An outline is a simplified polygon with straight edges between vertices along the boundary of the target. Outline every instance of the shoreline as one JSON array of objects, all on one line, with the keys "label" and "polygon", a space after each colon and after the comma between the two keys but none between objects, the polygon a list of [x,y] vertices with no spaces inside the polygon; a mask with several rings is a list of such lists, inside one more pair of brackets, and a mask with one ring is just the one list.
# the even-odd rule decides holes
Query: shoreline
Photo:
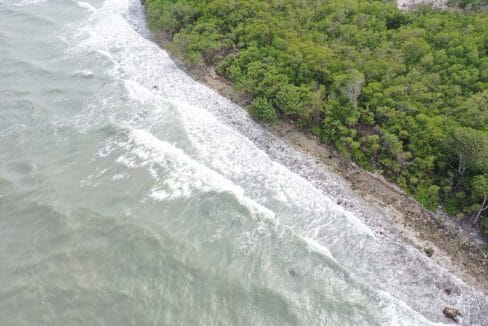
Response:
[{"label": "shoreline", "polygon": [[[380,211],[385,218],[381,223],[385,228],[385,232],[389,232],[396,235],[408,244],[425,253],[430,259],[461,279],[469,285],[488,296],[488,252],[483,251],[482,247],[487,245],[481,236],[478,230],[467,223],[449,216],[441,211],[433,212],[427,210],[393,183],[386,180],[383,176],[371,173],[362,169],[353,163],[348,162],[330,145],[320,142],[318,138],[299,129],[295,126],[285,121],[280,120],[271,124],[259,123],[264,129],[283,140],[290,146],[298,152],[317,161],[330,171],[338,175],[352,192],[370,206]],[[217,75],[214,67],[206,66],[199,69],[191,68],[183,61],[168,50],[166,46],[168,42],[167,35],[151,29],[153,41],[163,50],[167,52],[176,65],[195,80],[202,83],[219,94],[245,109],[251,101],[247,96],[237,93],[233,88],[231,83]]]}]

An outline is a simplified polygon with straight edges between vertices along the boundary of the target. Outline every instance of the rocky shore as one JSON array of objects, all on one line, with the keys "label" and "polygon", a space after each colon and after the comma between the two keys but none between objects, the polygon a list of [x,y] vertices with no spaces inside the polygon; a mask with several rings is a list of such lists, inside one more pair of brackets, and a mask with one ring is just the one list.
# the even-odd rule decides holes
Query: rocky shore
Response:
[{"label": "rocky shore", "polygon": [[[468,284],[488,295],[488,253],[485,240],[481,238],[479,232],[467,223],[444,213],[440,207],[437,212],[428,211],[394,184],[390,183],[381,176],[364,170],[352,163],[345,161],[333,147],[320,142],[318,138],[304,132],[290,123],[280,121],[275,123],[263,125],[263,127],[285,140],[290,146],[321,163],[328,169],[339,175],[352,190],[374,208],[380,210],[388,220],[388,232],[393,232],[398,235],[406,242],[424,252],[426,256],[456,275]],[[190,67],[170,53],[176,64],[195,79],[205,84],[223,96],[244,107],[249,104],[250,98],[234,90],[231,83],[217,75],[214,67],[201,67],[197,69]],[[164,50],[167,42],[167,36],[157,31],[153,31],[153,37]],[[446,294],[452,290],[445,288]]]}]

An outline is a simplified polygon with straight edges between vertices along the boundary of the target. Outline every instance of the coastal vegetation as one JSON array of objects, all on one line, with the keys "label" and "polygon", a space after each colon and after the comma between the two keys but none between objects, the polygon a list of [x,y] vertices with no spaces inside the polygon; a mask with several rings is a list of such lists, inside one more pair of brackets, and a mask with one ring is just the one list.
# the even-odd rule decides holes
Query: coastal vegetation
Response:
[{"label": "coastal vegetation", "polygon": [[392,1],[334,0],[146,0],[149,23],[167,36],[169,50],[193,67],[215,66],[218,74],[233,83],[234,88],[252,98],[248,110],[255,118],[267,122],[284,119],[316,135],[324,142],[334,145],[344,157],[371,171],[378,171],[413,196],[428,209],[434,210],[441,206],[448,213],[481,225],[488,235],[488,17],[485,0],[455,0],[448,3],[456,9],[435,10],[425,6],[407,12],[398,10]]}]

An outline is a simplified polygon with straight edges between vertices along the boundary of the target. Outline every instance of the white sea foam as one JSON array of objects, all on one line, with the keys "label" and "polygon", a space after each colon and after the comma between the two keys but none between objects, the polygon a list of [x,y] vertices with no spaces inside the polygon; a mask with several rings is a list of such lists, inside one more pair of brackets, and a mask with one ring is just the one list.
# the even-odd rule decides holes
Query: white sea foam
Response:
[{"label": "white sea foam", "polygon": [[[130,130],[130,141],[124,146],[127,151],[137,156],[137,160],[129,155],[124,155],[118,158],[117,162],[131,169],[147,167],[155,183],[148,196],[157,201],[184,199],[207,192],[228,193],[235,197],[242,205],[249,209],[252,215],[270,221],[276,225],[280,224],[275,213],[244,195],[244,190],[219,174],[187,156],[182,150],[173,145],[160,140],[146,130]],[[323,245],[311,239],[301,236],[289,227],[292,234],[308,244],[310,249],[324,255],[336,263],[338,263],[328,249]],[[163,172],[158,171],[159,166],[163,168]],[[289,228],[285,224],[283,227]]]},{"label": "white sea foam", "polygon": [[[272,196],[278,201],[295,206],[306,203],[312,216],[320,215],[319,211],[323,210],[322,216],[330,216],[331,211],[340,218],[345,217],[357,232],[373,237],[373,232],[350,212],[346,211],[321,193],[307,182],[280,165],[271,160],[250,141],[216,120],[206,111],[196,105],[213,101],[218,105],[226,104],[226,100],[214,95],[201,85],[196,84],[187,76],[181,73],[161,50],[152,43],[142,38],[120,17],[104,13],[104,21],[96,21],[89,38],[78,46],[85,48],[94,48],[112,58],[121,67],[124,76],[131,76],[124,83],[130,97],[144,103],[155,94],[150,90],[155,84],[159,95],[170,99],[186,118],[182,121],[187,124],[187,130],[200,154],[207,153],[208,157],[198,156],[214,170],[239,183],[245,179],[262,178],[261,183],[249,184],[246,192],[253,198],[259,198],[262,204],[271,199],[259,193],[259,187],[265,186],[272,190]],[[172,72],[172,80],[163,84],[159,75]],[[310,226],[322,223],[322,228],[328,226],[325,220],[320,220],[307,224]],[[113,3],[107,3],[103,8],[111,13]],[[114,48],[124,48],[123,52],[113,51]],[[243,111],[236,110],[236,116],[243,115]],[[113,38],[117,34],[123,34],[124,38]],[[316,226],[308,234],[317,233]],[[145,65],[140,65],[141,58],[145,58]],[[122,10],[120,3],[114,11]],[[118,28],[115,35],[113,28]],[[300,223],[305,224],[305,218]],[[311,197],[316,199],[310,202]]]},{"label": "white sea foam", "polygon": [[112,179],[115,181],[118,181],[124,179],[126,176],[123,174],[117,174],[113,175]]},{"label": "white sea foam", "polygon": [[[128,11],[129,1],[106,1],[96,14],[89,18],[90,23],[83,26],[85,38],[73,45],[78,53],[89,53],[95,51],[107,57],[118,68],[113,70],[114,78],[122,82],[128,98],[145,106],[151,104],[157,108],[162,102],[171,103],[171,110],[178,112],[187,138],[190,143],[188,148],[164,140],[165,130],[158,130],[158,121],[148,121],[155,118],[155,112],[138,120],[136,130],[133,124],[135,119],[121,123],[130,130],[129,141],[124,146],[126,153],[119,157],[118,162],[130,169],[146,168],[154,181],[147,198],[156,201],[187,199],[201,192],[226,192],[237,198],[241,204],[261,216],[265,216],[274,223],[290,229],[296,237],[308,243],[309,247],[327,257],[336,257],[342,266],[357,273],[361,279],[366,280],[375,288],[388,290],[398,302],[408,301],[409,305],[438,318],[437,314],[421,294],[435,289],[431,284],[420,285],[408,276],[411,267],[416,268],[419,274],[411,277],[430,279],[447,276],[445,271],[422,257],[413,249],[409,249],[395,242],[382,242],[374,237],[372,230],[357,217],[358,206],[348,209],[336,204],[333,197],[344,188],[334,178],[317,180],[316,184],[332,183],[328,194],[285,167],[254,144],[254,139],[266,134],[250,120],[246,112],[199,84],[180,71],[156,45],[140,36],[123,17]],[[405,313],[415,321],[405,322],[405,317],[391,308],[384,320],[401,324],[429,324],[421,315],[410,312]],[[283,149],[283,155],[292,159],[296,157],[287,149]],[[274,140],[269,146],[281,146],[285,143]],[[398,258],[400,264],[394,266],[390,263]],[[443,304],[443,300],[432,299],[438,304]],[[275,151],[275,157],[280,155],[280,148]],[[239,132],[229,124],[240,127]],[[400,276],[394,279],[397,268]],[[413,292],[408,288],[412,284]]]},{"label": "white sea foam", "polygon": [[77,1],[77,5],[93,13],[96,13],[98,11],[94,6],[87,2],[81,1]]},{"label": "white sea foam", "polygon": [[[151,196],[156,199],[160,200],[169,199],[188,198],[195,194],[205,193],[211,191],[230,193],[245,205],[258,212],[264,214],[270,219],[274,219],[274,213],[252,201],[245,197],[243,189],[223,177],[205,166],[187,156],[181,149],[177,148],[173,145],[158,139],[148,131],[135,129],[130,131],[130,141],[126,146],[126,150],[138,158],[138,164],[134,159],[123,156],[118,159],[118,163],[123,163],[130,168],[143,167],[150,167],[155,163],[165,171],[163,184],[156,184],[151,191]],[[159,174],[154,169],[151,173],[156,182],[160,180]]]},{"label": "white sea foam", "polygon": [[[314,236],[318,229],[330,228],[333,223],[338,222],[330,219],[340,219],[342,225],[346,220],[351,227],[350,232],[356,232],[356,236],[363,235],[374,237],[374,233],[351,212],[338,205],[305,180],[274,161],[254,144],[234,130],[216,120],[214,116],[205,111],[181,102],[172,102],[182,113],[185,130],[198,154],[198,160],[207,164],[213,169],[236,183],[245,185],[247,194],[264,205],[269,206],[273,201],[278,202],[280,206],[288,206],[292,209],[300,207],[300,216],[291,215],[291,220],[283,221],[292,225],[306,225],[306,229],[301,228],[300,232],[304,232],[309,236]],[[309,213],[310,219],[306,218]]]},{"label": "white sea foam", "polygon": [[[83,304],[61,309],[18,300],[19,295],[10,295],[0,308],[8,312],[15,306],[34,309],[33,321],[45,310],[52,311],[52,321],[84,315],[86,325],[90,319],[127,318],[149,324],[161,319],[160,302],[178,305],[175,324],[184,323],[183,305],[194,307],[196,318],[219,317],[222,324],[232,324],[226,312],[245,322],[251,315],[253,324],[278,323],[267,318],[289,317],[290,324],[348,324],[375,323],[389,325],[430,325],[428,320],[443,318],[439,307],[452,303],[461,309],[467,322],[481,320],[486,301],[412,248],[373,237],[354,200],[348,197],[349,206],[336,204],[335,197],[343,200],[346,193],[337,178],[310,167],[305,158],[265,132],[248,117],[247,113],[181,72],[156,45],[145,39],[129,24],[136,0],[96,0],[97,10],[78,8],[76,1],[55,0],[48,3],[67,15],[57,15],[64,29],[66,16],[75,19],[64,31],[61,45],[68,45],[65,57],[55,63],[53,71],[63,71],[73,82],[65,94],[69,101],[54,101],[46,108],[13,112],[12,127],[5,131],[6,165],[18,155],[36,161],[40,167],[33,195],[36,203],[55,206],[69,215],[36,208],[25,213],[39,214],[35,224],[18,222],[29,216],[22,213],[1,221],[29,228],[39,244],[32,253],[20,246],[10,245],[21,261],[19,273],[6,273],[13,277],[28,275],[27,282],[33,282],[56,302],[62,302],[66,290],[83,291]],[[30,265],[26,258],[43,259],[46,249],[67,247],[66,266]],[[437,299],[438,280],[447,280],[460,288],[460,295]],[[42,121],[46,115],[55,116],[54,130],[44,130],[31,120]],[[92,310],[104,303],[119,302],[115,315]],[[56,277],[58,267],[76,279],[63,278],[61,294]],[[30,37],[12,44],[31,45]],[[32,7],[32,13],[45,12],[45,7]],[[42,153],[41,149],[56,146],[56,151]],[[6,197],[10,198],[11,187],[8,180]],[[26,192],[22,191],[19,202],[24,202]],[[40,31],[41,37],[56,35]],[[13,238],[20,233],[6,232]],[[316,173],[314,181],[308,173]]]},{"label": "white sea foam", "polygon": [[87,70],[77,70],[73,73],[76,75],[85,78],[93,78],[94,76],[94,75],[93,71]]},{"label": "white sea foam", "polygon": [[2,0],[0,3],[10,3],[14,5],[15,6],[21,7],[25,6],[38,5],[43,3],[47,1],[45,0],[12,0],[14,1],[8,0]]},{"label": "white sea foam", "polygon": [[155,95],[146,88],[145,88],[136,82],[132,80],[124,80],[124,85],[126,89],[128,94],[131,98],[140,102],[143,104],[152,99],[155,99]]}]

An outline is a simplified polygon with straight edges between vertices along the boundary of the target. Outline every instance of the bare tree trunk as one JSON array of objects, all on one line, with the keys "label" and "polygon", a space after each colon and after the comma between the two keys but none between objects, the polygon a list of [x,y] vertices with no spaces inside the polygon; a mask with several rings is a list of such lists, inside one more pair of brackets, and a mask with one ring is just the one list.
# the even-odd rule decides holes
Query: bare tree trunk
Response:
[{"label": "bare tree trunk", "polygon": [[464,175],[465,169],[465,161],[463,155],[460,154],[459,156],[458,165],[458,178],[456,183],[454,189],[457,189],[461,181],[462,176]]},{"label": "bare tree trunk", "polygon": [[488,201],[488,197],[485,197],[482,204],[480,209],[475,216],[472,222],[472,224],[478,224],[479,220],[481,216],[481,213],[488,208],[487,201]]}]

